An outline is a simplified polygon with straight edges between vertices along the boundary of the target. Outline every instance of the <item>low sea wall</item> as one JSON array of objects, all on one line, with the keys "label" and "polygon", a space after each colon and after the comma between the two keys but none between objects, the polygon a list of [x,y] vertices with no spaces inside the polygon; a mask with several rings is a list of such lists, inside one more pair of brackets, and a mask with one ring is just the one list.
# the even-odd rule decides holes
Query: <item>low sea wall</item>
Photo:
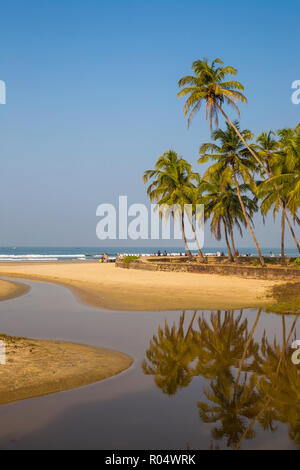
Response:
[{"label": "low sea wall", "polygon": [[176,263],[165,260],[160,261],[156,261],[152,259],[145,259],[131,260],[128,264],[121,259],[116,259],[116,267],[120,268],[145,270],[154,271],[181,272],[228,275],[235,275],[240,277],[249,278],[274,279],[285,280],[300,279],[300,268],[286,267],[273,267],[269,266],[264,268],[257,266],[247,266],[243,264],[232,265],[218,264],[205,264],[189,262],[188,261]]}]

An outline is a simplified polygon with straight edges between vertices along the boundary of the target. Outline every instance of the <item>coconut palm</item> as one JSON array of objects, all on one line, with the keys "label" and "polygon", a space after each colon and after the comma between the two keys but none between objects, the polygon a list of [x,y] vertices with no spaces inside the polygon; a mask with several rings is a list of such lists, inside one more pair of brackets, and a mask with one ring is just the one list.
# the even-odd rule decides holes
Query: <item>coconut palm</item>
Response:
[{"label": "coconut palm", "polygon": [[[233,228],[236,225],[242,237],[242,225],[247,226],[241,207],[236,188],[226,181],[224,182],[219,173],[215,173],[210,176],[208,180],[202,180],[200,184],[200,189],[203,194],[200,200],[204,205],[205,209],[205,215],[206,219],[211,219],[211,232],[218,241],[221,237],[221,225],[223,222],[226,243],[227,245],[229,260],[232,261],[236,256]],[[253,199],[244,194],[241,197],[247,213],[248,218],[253,225],[252,217],[258,209],[255,196]],[[249,187],[246,185],[241,185],[240,188],[241,193],[248,191]],[[232,249],[229,241],[228,232],[230,234]]]},{"label": "coconut palm", "polygon": [[205,104],[205,109],[206,119],[209,119],[211,132],[214,124],[218,128],[218,112],[222,114],[227,122],[234,130],[250,153],[264,171],[270,176],[266,167],[255,152],[253,147],[249,146],[246,139],[234,122],[233,123],[223,109],[223,105],[226,104],[234,108],[240,119],[240,112],[236,102],[240,101],[247,104],[247,99],[243,93],[244,87],[240,82],[233,80],[227,80],[226,76],[233,77],[238,73],[236,68],[229,66],[224,66],[224,63],[219,57],[211,62],[205,57],[203,60],[197,60],[192,63],[192,70],[195,75],[189,75],[179,79],[178,86],[183,89],[177,94],[178,98],[183,97],[187,97],[184,107],[184,116],[188,116],[188,126],[190,125],[193,118],[198,111],[200,111],[202,104]]},{"label": "coconut palm", "polygon": [[[180,217],[181,226],[184,242],[188,256],[192,257],[188,244],[186,236],[185,217],[185,205],[192,202],[190,198],[191,190],[196,189],[196,183],[199,182],[199,175],[193,172],[192,167],[188,162],[181,157],[173,150],[169,150],[159,157],[154,170],[146,170],[143,177],[144,183],[151,182],[147,189],[147,193],[151,201],[155,201],[163,210],[167,206],[170,210],[159,213],[163,216],[168,217],[172,211],[174,217]],[[199,246],[199,254],[204,260],[204,256]],[[180,212],[176,211],[176,207],[180,207]],[[189,219],[191,224],[192,220]]]},{"label": "coconut palm", "polygon": [[268,132],[263,132],[258,136],[256,140],[257,144],[256,149],[258,155],[261,161],[265,164],[268,169],[269,173],[271,173],[273,167],[279,157],[279,141],[275,138],[275,134],[272,130]]},{"label": "coconut palm", "polygon": [[[256,191],[256,184],[253,176],[257,170],[257,166],[247,149],[249,144],[246,149],[232,127],[227,122],[225,131],[218,129],[212,133],[212,138],[214,142],[220,142],[220,146],[215,143],[206,143],[201,146],[199,151],[200,157],[197,163],[206,163],[211,160],[216,162],[206,171],[203,177],[204,179],[216,173],[219,174],[224,183],[228,182],[230,184],[234,182],[238,197],[245,221],[250,231],[257,250],[261,265],[264,266],[264,262],[258,242],[256,238],[242,198],[239,179],[242,179],[243,183],[248,185],[249,190]],[[253,137],[252,133],[248,130],[239,131],[245,141],[250,141]],[[235,127],[240,129],[239,123],[235,120]]]},{"label": "coconut palm", "polygon": [[266,215],[273,207],[273,216],[275,221],[277,213],[281,210],[282,214],[281,219],[281,256],[282,264],[285,264],[285,235],[286,207],[287,205],[286,188],[284,184],[273,183],[273,184],[262,182],[258,187],[257,196],[262,199],[260,208],[263,216]]},{"label": "coconut palm", "polygon": [[300,252],[300,247],[291,223],[287,213],[289,209],[293,217],[299,224],[299,220],[296,213],[299,206],[291,204],[291,199],[290,194],[294,183],[300,168],[300,153],[297,142],[297,134],[296,130],[290,129],[283,129],[278,132],[279,142],[272,137],[275,133],[264,133],[259,136],[257,140],[259,144],[259,153],[262,158],[266,160],[270,172],[272,176],[263,182],[259,187],[258,196],[263,199],[261,207],[261,211],[264,216],[273,207],[273,211],[274,219],[280,210],[282,211],[281,224],[282,231],[281,240],[281,255],[283,264],[285,260],[284,255],[285,222],[287,222],[296,245]]}]

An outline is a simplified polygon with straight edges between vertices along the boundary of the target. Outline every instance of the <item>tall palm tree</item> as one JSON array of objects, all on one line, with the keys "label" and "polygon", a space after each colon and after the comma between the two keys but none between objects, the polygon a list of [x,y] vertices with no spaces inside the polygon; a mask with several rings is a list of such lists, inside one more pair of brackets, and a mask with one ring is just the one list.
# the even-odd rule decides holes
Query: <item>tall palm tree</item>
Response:
[{"label": "tall palm tree", "polygon": [[221,112],[228,124],[232,127],[252,156],[266,173],[270,176],[266,167],[252,148],[248,145],[247,141],[234,122],[233,123],[223,109],[223,105],[226,104],[234,108],[240,119],[240,112],[236,102],[240,101],[247,104],[247,99],[243,93],[244,87],[240,82],[233,80],[226,80],[227,75],[232,77],[237,74],[237,69],[231,66],[224,66],[224,63],[219,57],[211,62],[205,57],[203,60],[197,60],[192,63],[192,70],[195,75],[189,75],[179,79],[178,86],[183,89],[177,94],[178,98],[183,97],[187,97],[184,107],[184,116],[188,116],[188,126],[190,125],[193,118],[198,111],[200,111],[202,104],[205,104],[205,109],[206,119],[209,119],[210,129],[212,131],[214,121],[215,126],[218,127],[218,113]]},{"label": "tall palm tree", "polygon": [[[236,258],[236,253],[233,229],[234,225],[236,225],[242,237],[242,230],[241,225],[247,226],[241,207],[236,188],[226,181],[224,182],[218,173],[214,173],[206,180],[202,180],[200,184],[200,189],[201,193],[205,193],[200,200],[204,205],[205,209],[205,219],[211,219],[211,231],[218,241],[221,237],[221,224],[223,222],[225,238],[227,246],[229,259],[231,261]],[[254,214],[258,209],[255,197],[252,199],[244,193],[241,197],[251,224],[253,224],[252,218]],[[249,189],[247,185],[241,185],[240,188],[241,193],[245,192]],[[229,241],[228,232],[230,234],[232,249]]]},{"label": "tall palm tree", "polygon": [[[278,131],[280,150],[281,148],[279,165],[281,170],[281,174],[292,174],[296,176],[296,181],[299,181],[300,169],[300,123],[295,129],[282,129]],[[291,212],[293,218],[300,226],[300,221],[297,215],[297,211],[300,206],[300,182],[295,184],[295,178],[292,185],[292,189],[288,195],[287,209]],[[300,252],[300,246],[286,212],[286,208],[284,208],[287,222],[299,252]]]},{"label": "tall palm tree", "polygon": [[258,136],[256,140],[257,144],[256,149],[259,156],[261,160],[267,167],[269,172],[271,173],[273,165],[279,157],[279,145],[278,140],[274,138],[276,134],[272,130],[268,132],[263,132]]},{"label": "tall palm tree", "polygon": [[[277,214],[282,207],[281,226],[281,258],[282,264],[285,264],[285,226],[286,216],[285,211],[286,209],[287,199],[285,195],[285,188],[283,184],[279,185],[274,183],[270,185],[263,182],[258,186],[257,196],[262,199],[262,201],[260,209],[263,216],[266,215],[273,207],[273,216],[275,220]],[[282,204],[279,204],[281,200]]]},{"label": "tall palm tree", "polygon": [[266,180],[260,185],[258,194],[263,200],[261,208],[264,215],[273,207],[274,218],[279,210],[282,209],[281,225],[282,229],[281,244],[281,253],[282,261],[284,264],[284,244],[285,222],[287,222],[294,240],[299,252],[300,252],[300,246],[291,223],[287,213],[289,209],[293,217],[299,224],[299,220],[296,213],[300,204],[291,204],[292,199],[290,193],[297,177],[297,172],[300,173],[300,135],[298,140],[298,135],[299,131],[292,129],[283,129],[278,132],[279,139],[277,142],[271,135],[272,131],[268,134],[264,133],[259,136],[257,140],[259,144],[259,153],[262,159],[266,160],[271,176],[268,180]]},{"label": "tall palm tree", "polygon": [[[187,96],[184,106],[184,116],[188,115],[188,127],[197,112],[201,109],[201,105],[205,102],[206,112],[206,119],[209,119],[211,131],[214,119],[216,127],[218,126],[218,112],[221,112],[228,124],[232,127],[252,156],[270,179],[273,175],[255,151],[253,147],[249,146],[243,135],[240,132],[238,127],[230,119],[223,109],[223,105],[226,104],[234,108],[240,118],[240,112],[236,102],[240,101],[247,104],[247,98],[243,95],[244,87],[240,82],[233,80],[226,80],[226,76],[235,76],[238,70],[230,66],[225,66],[222,60],[219,57],[210,63],[206,57],[202,60],[197,60],[192,63],[192,70],[195,75],[189,75],[179,79],[178,86],[183,89],[178,93],[178,97]],[[284,214],[291,231],[293,230],[284,208],[281,199],[279,203],[283,208]],[[300,247],[294,235],[293,236],[300,253]],[[300,192],[297,186],[297,194]],[[300,199],[299,195],[296,200]]]},{"label": "tall palm tree", "polygon": [[[154,170],[146,170],[143,177],[144,183],[151,182],[147,189],[147,193],[151,201],[155,201],[161,207],[168,206],[171,212],[173,207],[180,206],[180,214],[172,212],[174,217],[179,215],[184,242],[188,256],[192,257],[188,244],[186,236],[185,217],[185,205],[193,203],[190,198],[191,190],[196,189],[196,183],[199,182],[199,175],[193,172],[192,167],[188,162],[181,157],[173,150],[169,150],[159,157]],[[167,217],[171,214],[167,211],[160,215]],[[204,260],[204,256],[199,246],[199,254]],[[189,219],[191,223],[193,222]]]},{"label": "tall palm tree", "polygon": [[[256,186],[253,175],[257,170],[257,166],[248,151],[249,144],[246,149],[232,127],[227,122],[225,131],[219,129],[213,132],[212,137],[214,142],[220,142],[220,146],[215,143],[205,143],[200,148],[200,157],[197,163],[206,163],[210,160],[217,161],[204,173],[204,179],[216,173],[220,175],[221,179],[225,182],[231,183],[233,181],[236,188],[238,197],[245,221],[250,231],[257,250],[261,265],[265,265],[258,242],[256,238],[242,198],[239,180],[241,178],[244,184],[248,185],[249,189],[256,191]],[[240,131],[245,141],[251,140],[253,136],[249,130]],[[235,127],[240,130],[239,123],[235,120]]]}]

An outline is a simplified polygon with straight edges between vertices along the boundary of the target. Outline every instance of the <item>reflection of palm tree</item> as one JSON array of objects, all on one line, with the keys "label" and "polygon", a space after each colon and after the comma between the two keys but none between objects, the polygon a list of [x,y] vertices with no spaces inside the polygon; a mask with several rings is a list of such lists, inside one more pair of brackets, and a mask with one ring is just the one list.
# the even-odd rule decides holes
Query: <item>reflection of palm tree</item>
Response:
[{"label": "reflection of palm tree", "polygon": [[165,393],[169,395],[175,394],[179,388],[186,387],[191,381],[194,375],[193,370],[190,364],[193,360],[193,350],[191,342],[192,326],[197,312],[194,312],[193,316],[186,333],[184,331],[185,311],[180,317],[180,322],[177,330],[175,323],[170,329],[166,322],[164,330],[160,326],[157,335],[152,338],[149,348],[146,353],[147,360],[144,361],[142,366],[145,374],[154,375],[156,385]]},{"label": "reflection of palm tree", "polygon": [[[249,334],[247,319],[243,318],[242,312],[236,314],[232,312],[211,312],[210,321],[203,316],[198,319],[197,328],[194,326],[195,312],[188,326],[184,329],[185,313],[180,316],[180,322],[178,326],[159,328],[158,333],[151,341],[143,365],[144,373],[154,375],[157,386],[165,393],[173,396],[180,388],[187,387],[195,376],[202,376],[209,380],[209,386],[203,391],[206,399],[197,403],[200,418],[204,423],[215,424],[212,428],[212,436],[215,441],[225,440],[228,446],[238,449],[245,439],[253,439],[255,435],[254,425],[260,426],[265,430],[275,431],[277,422],[288,425],[290,439],[300,446],[300,370],[290,362],[290,353],[287,348],[296,326],[297,316],[293,323],[290,332],[286,332],[285,316],[282,316],[282,346],[275,340],[271,343],[265,333],[259,346],[254,340],[254,334],[261,316],[260,309]],[[212,442],[213,448],[217,442]]]},{"label": "reflection of palm tree", "polygon": [[[248,424],[247,419],[251,419],[258,413],[258,394],[255,389],[256,381],[256,376],[252,375],[248,384],[246,375],[243,383],[237,387],[233,377],[219,377],[215,380],[211,381],[209,390],[205,390],[205,397],[214,404],[210,405],[204,402],[198,402],[198,406],[200,418],[206,423],[219,423],[213,428],[212,433],[213,437],[217,440],[227,438],[226,446],[233,447],[238,443]],[[246,435],[248,439],[253,439],[256,434],[252,431]]]},{"label": "reflection of palm tree", "polygon": [[[269,407],[276,409],[278,421],[288,424],[290,429],[289,433],[292,440],[300,446],[300,371],[298,367],[292,364],[290,358],[290,354],[286,354],[286,342],[284,337],[282,348],[275,339],[272,345],[264,336],[261,349],[264,360],[262,367],[262,371],[263,375],[259,383],[258,389],[261,395],[268,397],[269,402]],[[296,325],[297,318],[296,316],[291,331],[290,336]],[[283,322],[283,330],[286,325]]]},{"label": "reflection of palm tree", "polygon": [[253,343],[253,339],[254,333],[258,324],[261,314],[261,309],[260,309],[257,314],[256,318],[251,331],[249,335],[248,339],[245,345],[244,351],[240,362],[238,373],[236,381],[237,386],[238,386],[240,377],[241,375],[245,360],[247,356],[248,349],[251,345]]},{"label": "reflection of palm tree", "polygon": [[[261,372],[261,376],[257,388],[260,395],[260,408],[257,414],[253,419],[237,444],[235,449],[239,449],[243,441],[252,431],[254,425],[258,422],[265,428],[273,419],[283,422],[288,422],[290,426],[290,437],[296,442],[300,444],[300,421],[298,417],[300,414],[299,394],[296,387],[300,388],[298,370],[291,372],[293,369],[292,365],[287,362],[286,347],[290,340],[296,325],[298,317],[296,316],[291,328],[288,338],[283,342],[283,346],[281,349],[275,338],[272,346],[268,341],[265,334],[262,342],[261,353],[262,351]],[[285,322],[283,322],[283,334],[285,339]],[[290,407],[288,414],[286,407]],[[283,396],[286,399],[282,400]]]},{"label": "reflection of palm tree", "polygon": [[[258,347],[252,338],[260,316],[260,310],[249,336],[248,335],[248,324],[247,320],[242,321],[242,311],[235,319],[232,313],[226,312],[222,322],[219,312],[216,316],[212,314],[211,320],[212,328],[202,318],[202,325],[199,319],[200,332],[202,336],[202,343],[201,362],[197,369],[198,373],[212,379],[209,390],[205,390],[205,396],[213,405],[198,401],[199,417],[206,423],[219,423],[212,431],[213,437],[218,440],[227,438],[227,446],[231,447],[237,444],[247,427],[247,419],[252,419],[258,412],[258,395],[255,390],[256,378],[254,373],[248,382],[246,373],[242,384],[238,384],[242,370],[254,370],[258,354]],[[232,371],[239,367],[239,371],[236,380]],[[253,432],[247,435],[248,439],[255,437]],[[244,364],[247,359],[247,365]]]},{"label": "reflection of palm tree", "polygon": [[[198,360],[196,371],[197,375],[201,375],[207,378],[214,378],[218,376],[228,376],[232,377],[231,367],[238,367],[244,352],[248,334],[248,324],[247,320],[242,320],[242,310],[236,317],[233,312],[226,311],[222,317],[221,311],[216,314],[211,313],[210,324],[202,317],[198,320],[199,332],[194,332],[194,342],[196,343]],[[245,355],[245,359],[255,361],[258,348],[252,339],[249,344]],[[252,368],[252,363],[247,365]]]}]

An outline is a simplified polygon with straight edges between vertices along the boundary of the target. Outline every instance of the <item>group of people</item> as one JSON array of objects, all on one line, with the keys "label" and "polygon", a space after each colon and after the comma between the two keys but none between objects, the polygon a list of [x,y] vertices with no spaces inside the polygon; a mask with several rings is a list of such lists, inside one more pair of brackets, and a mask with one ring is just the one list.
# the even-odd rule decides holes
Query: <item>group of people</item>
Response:
[{"label": "group of people", "polygon": [[100,263],[105,263],[109,262],[109,258],[107,253],[103,253],[105,254],[102,254],[99,260]]},{"label": "group of people", "polygon": [[164,250],[163,255],[159,249],[156,255],[157,256],[167,256],[168,254],[166,250]]}]

